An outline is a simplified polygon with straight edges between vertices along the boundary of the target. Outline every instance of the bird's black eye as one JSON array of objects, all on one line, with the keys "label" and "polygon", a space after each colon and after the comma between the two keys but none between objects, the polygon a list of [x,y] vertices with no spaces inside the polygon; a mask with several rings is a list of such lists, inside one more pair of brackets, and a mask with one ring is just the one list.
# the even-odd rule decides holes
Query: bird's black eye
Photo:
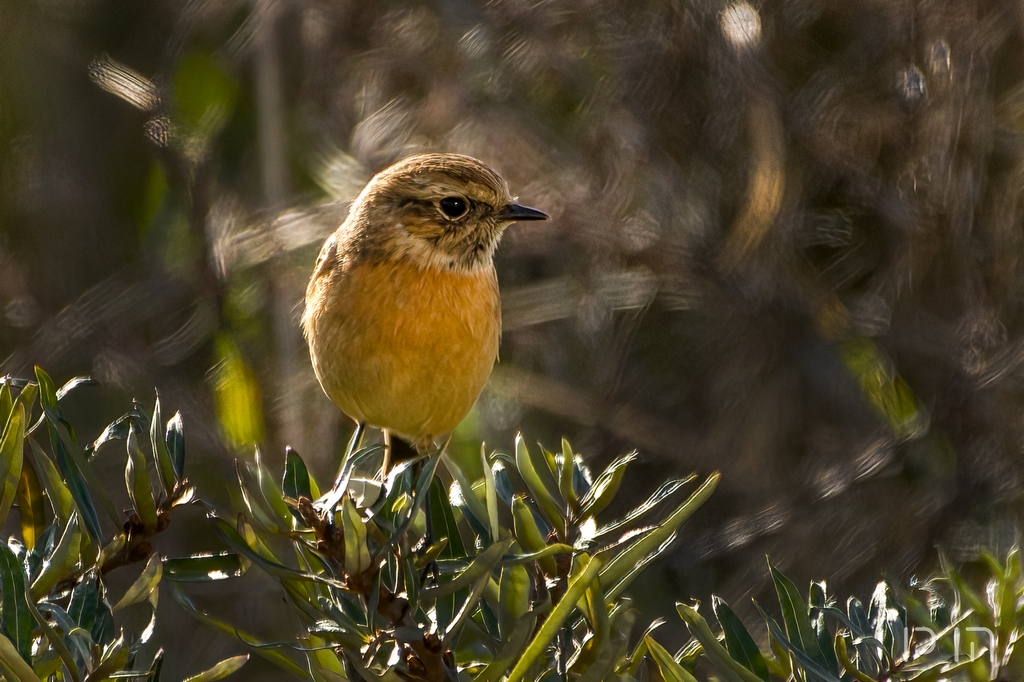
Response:
[{"label": "bird's black eye", "polygon": [[464,198],[452,196],[446,197],[440,200],[439,205],[442,212],[448,217],[452,219],[462,218],[468,211],[468,204]]}]

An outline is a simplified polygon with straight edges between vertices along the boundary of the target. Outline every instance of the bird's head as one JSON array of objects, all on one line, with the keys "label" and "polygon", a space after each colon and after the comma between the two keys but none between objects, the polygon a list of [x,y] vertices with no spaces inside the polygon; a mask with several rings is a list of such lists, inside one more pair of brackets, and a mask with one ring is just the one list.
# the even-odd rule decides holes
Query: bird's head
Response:
[{"label": "bird's head", "polygon": [[495,249],[505,228],[515,221],[548,219],[544,212],[517,204],[511,195],[506,182],[492,169],[472,157],[454,154],[423,154],[407,158],[383,170],[370,181],[352,207],[349,221],[356,225],[366,246],[376,255],[390,259],[399,258],[406,259],[421,267],[463,272],[472,272],[489,265]]}]

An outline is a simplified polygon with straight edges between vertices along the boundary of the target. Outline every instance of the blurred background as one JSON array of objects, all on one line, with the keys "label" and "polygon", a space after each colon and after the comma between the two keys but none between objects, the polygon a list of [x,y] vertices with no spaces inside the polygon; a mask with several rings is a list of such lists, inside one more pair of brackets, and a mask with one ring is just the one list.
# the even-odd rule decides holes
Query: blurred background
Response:
[{"label": "blurred background", "polygon": [[1014,0],[561,1],[136,0],[0,1],[0,374],[28,377],[38,363],[60,382],[84,373],[100,382],[66,400],[83,440],[91,440],[136,398],[149,410],[157,387],[166,414],[183,411],[191,477],[209,495],[225,494],[233,457],[251,456],[254,441],[274,463],[291,444],[323,480],[330,476],[352,425],[321,395],[297,323],[306,282],[322,240],[343,220],[349,203],[372,174],[407,154],[434,149],[475,155],[500,171],[523,202],[551,213],[552,221],[511,227],[497,254],[504,323],[500,366],[452,446],[475,458],[480,440],[507,452],[518,429],[554,449],[564,434],[595,465],[637,448],[623,498],[637,504],[668,476],[722,470],[722,486],[634,594],[647,615],[670,615],[673,600],[720,594],[741,611],[768,589],[765,553],[798,583],[825,578],[838,595],[869,593],[876,579],[927,576],[940,554],[963,560],[1013,544],[1022,508],[1024,376],[1024,4]]}]

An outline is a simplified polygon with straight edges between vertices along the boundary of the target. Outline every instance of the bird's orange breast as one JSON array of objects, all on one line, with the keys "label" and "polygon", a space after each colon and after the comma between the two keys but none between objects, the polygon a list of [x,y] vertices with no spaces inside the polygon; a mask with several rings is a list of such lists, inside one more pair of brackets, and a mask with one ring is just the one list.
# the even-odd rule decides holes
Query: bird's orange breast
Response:
[{"label": "bird's orange breast", "polygon": [[355,420],[392,430],[417,441],[449,433],[468,413],[487,380],[497,355],[500,330],[500,305],[494,267],[471,273],[425,270],[409,263],[359,264],[322,281],[307,306],[309,344],[314,367],[323,388],[335,404]]}]

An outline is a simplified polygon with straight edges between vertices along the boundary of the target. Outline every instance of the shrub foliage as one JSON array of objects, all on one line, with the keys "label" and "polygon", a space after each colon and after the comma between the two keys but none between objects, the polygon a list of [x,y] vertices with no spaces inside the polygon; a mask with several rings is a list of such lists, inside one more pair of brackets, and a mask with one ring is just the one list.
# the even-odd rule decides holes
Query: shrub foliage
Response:
[{"label": "shrub foliage", "polygon": [[[523,680],[726,680],[730,682],[916,680],[921,682],[956,677],[973,680],[1024,680],[1024,648],[1018,646],[1024,588],[1019,554],[988,562],[989,581],[982,595],[953,570],[904,594],[881,582],[866,607],[856,597],[838,608],[823,583],[812,583],[806,600],[790,579],[769,563],[779,602],[754,637],[725,602],[715,597],[708,621],[695,603],[676,606],[693,639],[674,655],[655,640],[655,626],[632,606],[626,592],[649,563],[667,550],[681,524],[713,493],[718,477],[666,481],[630,512],[612,519],[607,511],[635,454],[625,455],[594,476],[567,441],[554,453],[518,438],[512,453],[481,451],[482,478],[473,481],[443,449],[394,468],[385,480],[363,475],[380,465],[381,445],[364,446],[354,436],[333,486],[324,492],[297,452],[288,451],[282,473],[271,472],[258,455],[236,464],[241,509],[223,511],[206,503],[185,477],[184,432],[180,413],[164,422],[158,398],[151,412],[136,405],[85,446],[61,410],[61,399],[87,380],[73,380],[59,389],[40,368],[33,382],[5,378],[0,386],[0,523],[15,531],[0,547],[1,620],[0,670],[5,680],[94,682],[117,679],[160,680],[164,652],[153,639],[162,590],[209,628],[227,633],[282,669],[282,679],[519,682]],[[278,581],[305,627],[288,643],[263,643],[241,626],[205,612],[189,594],[189,582],[233,580],[247,571],[261,571]],[[165,557],[155,552],[149,540],[168,526],[178,506],[188,503],[205,507],[209,524],[223,542],[222,552]],[[95,476],[93,459],[99,449],[124,451],[124,491]],[[193,682],[218,680],[240,669],[250,657],[243,654],[187,679]],[[139,573],[130,588],[114,600],[105,578],[116,569]],[[121,613],[130,608],[148,608],[152,616],[141,632],[124,625]],[[120,513],[114,501],[127,495],[129,509]]]}]

